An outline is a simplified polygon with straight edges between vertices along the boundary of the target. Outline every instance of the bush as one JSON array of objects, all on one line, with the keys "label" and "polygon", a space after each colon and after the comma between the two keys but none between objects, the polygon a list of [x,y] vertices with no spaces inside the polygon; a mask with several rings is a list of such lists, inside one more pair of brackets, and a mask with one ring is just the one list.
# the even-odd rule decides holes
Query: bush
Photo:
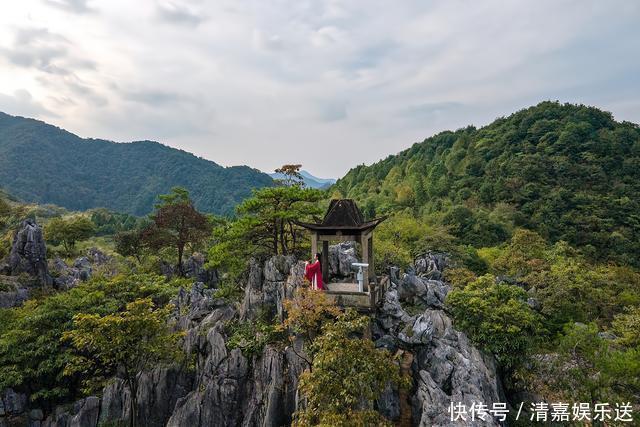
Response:
[{"label": "bush", "polygon": [[456,326],[466,332],[474,343],[486,351],[493,353],[501,365],[508,371],[515,369],[531,352],[541,328],[539,316],[526,303],[526,293],[519,287],[502,283],[496,284],[494,276],[486,275],[479,278],[462,289],[455,289],[448,294],[446,301],[447,306],[453,315]]},{"label": "bush", "polygon": [[149,275],[137,275],[125,276],[121,275],[112,279],[96,278],[81,284],[68,291],[58,293],[27,301],[22,307],[10,309],[11,314],[1,316],[8,322],[0,327],[0,390],[9,387],[29,393],[32,400],[39,404],[53,405],[77,398],[81,383],[88,379],[88,373],[81,373],[68,377],[63,376],[63,371],[72,356],[72,350],[69,345],[61,340],[62,335],[71,329],[74,316],[81,314],[104,316],[122,311],[128,303],[141,298],[151,298],[156,306],[163,307],[176,294],[178,289],[187,285],[186,280],[175,280],[168,282],[161,276]]}]

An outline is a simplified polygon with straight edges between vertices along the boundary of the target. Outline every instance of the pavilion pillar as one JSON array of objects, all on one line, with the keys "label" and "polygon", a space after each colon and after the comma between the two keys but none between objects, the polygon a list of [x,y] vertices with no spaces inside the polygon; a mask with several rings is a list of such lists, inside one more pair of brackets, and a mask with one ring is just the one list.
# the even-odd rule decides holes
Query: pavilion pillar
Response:
[{"label": "pavilion pillar", "polygon": [[370,233],[367,239],[368,241],[368,248],[369,254],[368,252],[369,274],[369,281],[373,280],[374,281],[376,280],[375,271],[374,259],[373,240],[373,233]]},{"label": "pavilion pillar", "polygon": [[323,240],[322,243],[322,251],[321,255],[322,259],[321,258],[322,272],[323,280],[327,282],[329,281],[329,243],[327,240]]},{"label": "pavilion pillar", "polygon": [[318,234],[319,233],[315,232],[311,234],[311,255],[310,259],[313,260],[315,256],[315,255],[318,251]]},{"label": "pavilion pillar", "polygon": [[[366,234],[361,234],[360,242],[361,246],[362,256],[362,262],[368,265],[370,261],[369,258],[369,241]],[[363,273],[364,273],[364,278],[365,286],[368,292],[369,284],[369,280],[368,280],[370,268],[365,266]]]}]

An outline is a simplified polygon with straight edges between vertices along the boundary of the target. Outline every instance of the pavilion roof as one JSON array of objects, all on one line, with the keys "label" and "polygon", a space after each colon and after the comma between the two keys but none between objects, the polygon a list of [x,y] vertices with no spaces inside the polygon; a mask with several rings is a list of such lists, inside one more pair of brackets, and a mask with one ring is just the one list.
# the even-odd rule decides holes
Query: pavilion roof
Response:
[{"label": "pavilion roof", "polygon": [[353,232],[360,233],[374,228],[380,223],[386,219],[386,216],[374,219],[367,222],[353,199],[333,199],[330,203],[329,207],[322,221],[318,223],[309,223],[296,221],[296,224],[310,230],[328,233],[340,231],[341,232]]}]

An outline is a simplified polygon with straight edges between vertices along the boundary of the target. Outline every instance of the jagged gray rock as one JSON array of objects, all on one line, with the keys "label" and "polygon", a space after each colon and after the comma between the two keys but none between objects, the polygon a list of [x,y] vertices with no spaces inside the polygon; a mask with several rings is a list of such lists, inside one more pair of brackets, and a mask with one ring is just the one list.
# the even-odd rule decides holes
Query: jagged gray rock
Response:
[{"label": "jagged gray rock", "polygon": [[332,277],[344,278],[353,276],[354,271],[351,267],[351,263],[358,262],[356,255],[356,243],[351,241],[341,242],[335,245],[330,245],[328,257],[329,261],[329,272]]},{"label": "jagged gray rock", "polygon": [[[184,261],[182,266],[184,275],[186,277],[191,278],[198,282],[205,284],[208,288],[217,288],[220,280],[217,269],[209,269],[205,267],[206,260],[204,255],[196,252]],[[160,266],[161,274],[168,278],[171,278],[177,275],[177,267],[164,261],[161,261]]]},{"label": "jagged gray rock", "polygon": [[24,394],[15,392],[13,389],[9,388],[0,393],[0,416],[9,415],[18,415],[22,413],[26,410],[27,406],[27,396]]},{"label": "jagged gray rock", "polygon": [[192,278],[197,281],[203,283],[210,288],[217,288],[219,281],[218,271],[214,269],[208,269],[204,266],[206,261],[204,255],[197,253],[193,253],[185,262],[183,268],[186,277]]},{"label": "jagged gray rock", "polygon": [[11,286],[11,290],[0,291],[0,308],[9,308],[21,306],[29,297],[29,292],[28,288],[17,286]]},{"label": "jagged gray rock", "polygon": [[100,398],[94,396],[90,396],[75,402],[72,406],[71,410],[67,412],[63,408],[59,408],[42,422],[42,427],[97,427],[100,411]]},{"label": "jagged gray rock", "polygon": [[[487,404],[490,408],[493,402],[500,402],[499,382],[493,357],[484,354],[471,345],[465,334],[454,329],[451,319],[443,309],[445,299],[450,287],[436,277],[442,277],[442,269],[447,265],[447,257],[436,254],[428,254],[416,260],[415,274],[407,274],[393,285],[387,293],[382,307],[376,318],[377,326],[374,330],[374,338],[379,347],[401,348],[414,354],[412,369],[416,390],[411,399],[414,425],[425,426],[461,425],[459,421],[450,421],[449,409],[451,402],[465,404],[468,409],[473,402]],[[398,393],[387,389],[378,403],[384,414],[393,415]],[[402,306],[402,302],[422,308],[419,314],[409,315]],[[468,425],[499,425],[493,418],[487,417],[486,421],[476,420]]]},{"label": "jagged gray rock", "polygon": [[[262,265],[252,260],[247,280],[244,301],[240,305],[214,297],[216,291],[197,281],[190,290],[181,290],[174,299],[176,327],[186,332],[183,345],[186,352],[193,355],[195,367],[191,370],[181,366],[159,367],[140,376],[137,411],[146,426],[273,426],[288,425],[298,405],[297,387],[300,375],[307,367],[306,362],[296,354],[304,353],[301,340],[295,340],[296,351],[268,346],[259,354],[249,358],[238,349],[229,348],[224,324],[231,319],[253,321],[260,312],[276,313],[282,320],[284,313],[283,301],[291,296],[303,282],[304,264],[291,257],[273,257]],[[450,318],[443,309],[449,285],[436,278],[448,261],[443,255],[429,254],[416,261],[415,272],[395,279],[372,323],[372,336],[377,347],[412,356],[403,368],[412,374],[414,384],[406,399],[400,397],[400,392],[389,384],[376,403],[376,407],[390,419],[399,420],[403,407],[410,407],[413,426],[454,425],[449,419],[449,404],[459,402],[469,406],[475,401],[489,405],[500,401],[499,384],[494,359],[475,348],[465,334],[455,329]],[[130,394],[121,380],[115,380],[104,389],[101,399],[90,397],[77,402],[70,408],[60,407],[41,422],[42,426],[68,426],[93,427],[126,423],[131,410]],[[22,405],[11,404],[11,410],[26,419],[26,396]],[[468,425],[499,425],[490,417],[486,422],[477,421]],[[7,401],[0,400],[0,414],[7,411]]]},{"label": "jagged gray rock", "polygon": [[76,258],[72,266],[68,266],[62,259],[56,258],[51,264],[51,269],[54,273],[55,277],[53,281],[55,288],[62,290],[68,290],[83,281],[87,281],[93,276],[95,268],[99,268],[101,273],[111,277],[118,273],[113,258],[96,248],[90,248],[84,256]]},{"label": "jagged gray rock", "polygon": [[92,247],[87,250],[87,257],[91,260],[92,264],[97,265],[103,265],[109,263],[112,259],[112,257],[106,254],[96,247]]},{"label": "jagged gray rock", "polygon": [[[262,266],[255,260],[250,261],[248,280],[245,289],[245,296],[240,311],[240,315],[241,319],[253,319],[260,315],[264,315],[270,317],[276,314],[280,316],[283,314],[282,304],[285,298],[291,296],[291,292],[287,293],[287,286],[285,282],[289,276],[295,264],[295,258],[292,256],[284,256],[280,255],[271,258]],[[304,271],[303,266],[300,270],[300,264],[296,268],[296,275]]]},{"label": "jagged gray rock", "polygon": [[53,282],[48,270],[46,255],[46,247],[41,227],[32,219],[27,219],[22,222],[14,237],[6,269],[10,275],[17,275],[21,273],[26,273],[36,278],[44,285],[51,285]]}]

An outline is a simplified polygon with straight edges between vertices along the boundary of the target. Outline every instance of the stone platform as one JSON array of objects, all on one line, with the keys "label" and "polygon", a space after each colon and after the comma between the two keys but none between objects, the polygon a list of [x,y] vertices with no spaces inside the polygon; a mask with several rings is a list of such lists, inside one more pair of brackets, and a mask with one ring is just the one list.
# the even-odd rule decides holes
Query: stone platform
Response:
[{"label": "stone platform", "polygon": [[359,292],[357,283],[342,282],[344,283],[325,283],[325,293],[335,304],[341,307],[350,307],[355,308],[360,311],[371,311],[371,297],[369,292]]}]

